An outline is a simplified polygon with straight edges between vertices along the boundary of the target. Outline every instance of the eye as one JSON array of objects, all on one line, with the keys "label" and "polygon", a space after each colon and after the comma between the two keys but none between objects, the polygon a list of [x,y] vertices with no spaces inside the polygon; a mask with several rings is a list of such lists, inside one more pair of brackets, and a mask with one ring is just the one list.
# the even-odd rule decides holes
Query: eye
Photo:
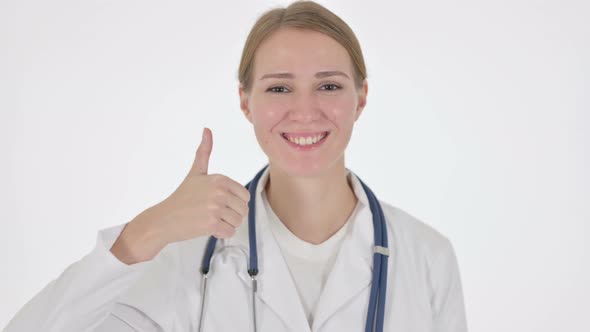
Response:
[{"label": "eye", "polygon": [[324,90],[329,91],[333,91],[337,90],[341,88],[340,86],[336,84],[331,84],[331,83],[329,84],[324,84],[321,89]]},{"label": "eye", "polygon": [[282,93],[287,92],[287,88],[283,86],[274,86],[272,87],[271,87],[266,90],[267,92],[278,93]]}]

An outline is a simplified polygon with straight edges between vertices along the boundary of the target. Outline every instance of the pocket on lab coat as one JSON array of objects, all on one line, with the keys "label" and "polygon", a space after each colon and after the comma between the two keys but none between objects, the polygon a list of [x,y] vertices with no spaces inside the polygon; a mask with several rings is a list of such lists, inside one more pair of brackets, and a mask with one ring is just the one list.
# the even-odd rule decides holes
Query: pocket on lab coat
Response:
[{"label": "pocket on lab coat", "polygon": [[94,332],[130,332],[134,331],[141,332],[164,332],[160,326],[138,309],[129,305],[121,303],[116,303],[113,310],[109,316]]}]

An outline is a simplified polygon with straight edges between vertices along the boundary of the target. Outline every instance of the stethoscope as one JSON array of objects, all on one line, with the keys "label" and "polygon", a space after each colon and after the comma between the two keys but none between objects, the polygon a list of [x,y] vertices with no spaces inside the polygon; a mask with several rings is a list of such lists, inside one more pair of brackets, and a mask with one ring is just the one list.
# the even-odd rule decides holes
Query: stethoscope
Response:
[{"label": "stethoscope", "polygon": [[[384,312],[387,282],[387,268],[389,252],[387,245],[387,235],[386,224],[382,209],[373,192],[358,178],[368,198],[369,204],[373,219],[374,233],[374,241],[372,281],[370,295],[367,318],[365,326],[365,332],[377,331],[382,332],[383,330]],[[257,252],[255,213],[255,195],[258,182],[268,165],[258,172],[252,181],[244,186],[249,190],[251,199],[248,203],[249,209],[248,219],[249,245],[250,252],[248,273],[252,281],[252,313],[255,332],[257,331],[256,313],[255,304],[255,294],[257,290],[258,259]],[[208,240],[202,262],[201,266],[202,282],[202,297],[198,331],[201,332],[205,301],[207,276],[210,268],[211,261],[218,238],[211,236]]]}]

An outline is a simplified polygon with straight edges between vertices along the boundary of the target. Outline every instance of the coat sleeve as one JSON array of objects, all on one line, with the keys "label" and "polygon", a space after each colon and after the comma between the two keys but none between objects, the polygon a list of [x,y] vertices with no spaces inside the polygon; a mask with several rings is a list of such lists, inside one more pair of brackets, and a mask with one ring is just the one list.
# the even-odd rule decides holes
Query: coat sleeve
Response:
[{"label": "coat sleeve", "polygon": [[[22,307],[5,328],[3,332],[26,332],[30,331],[65,332],[74,332],[92,331],[104,321],[110,314],[118,297],[125,292],[154,260],[128,265],[118,260],[109,250],[123,229],[125,224],[99,231],[94,249],[80,260],[72,264],[63,271],[60,276],[48,284],[26,304]],[[110,330],[119,332],[134,331],[120,323],[120,328]]]},{"label": "coat sleeve", "polygon": [[447,238],[443,238],[441,245],[434,253],[432,261],[430,274],[431,284],[431,304],[433,312],[433,323],[435,332],[468,332],[461,280],[457,259],[452,244]]}]

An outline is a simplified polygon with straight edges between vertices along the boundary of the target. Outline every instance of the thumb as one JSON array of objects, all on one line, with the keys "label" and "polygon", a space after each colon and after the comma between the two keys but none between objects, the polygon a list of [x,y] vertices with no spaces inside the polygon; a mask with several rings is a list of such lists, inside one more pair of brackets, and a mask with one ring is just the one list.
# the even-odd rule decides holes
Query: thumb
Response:
[{"label": "thumb", "polygon": [[203,128],[203,133],[201,142],[196,152],[195,160],[194,161],[189,174],[196,175],[203,175],[208,173],[208,168],[209,160],[212,149],[212,133],[209,128]]}]

